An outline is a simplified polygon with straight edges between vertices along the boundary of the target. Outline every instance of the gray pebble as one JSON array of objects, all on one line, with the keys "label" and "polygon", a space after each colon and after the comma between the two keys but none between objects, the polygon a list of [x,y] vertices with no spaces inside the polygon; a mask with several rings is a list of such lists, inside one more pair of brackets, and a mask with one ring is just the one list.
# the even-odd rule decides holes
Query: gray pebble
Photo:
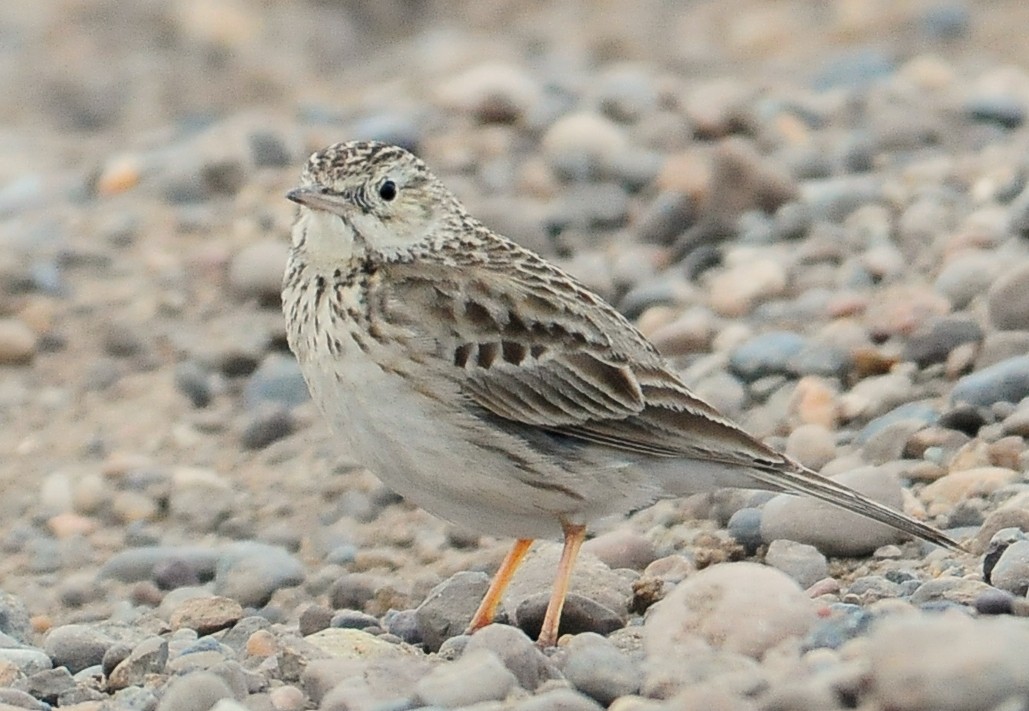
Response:
[{"label": "gray pebble", "polygon": [[210,672],[198,671],[173,679],[164,690],[157,707],[157,711],[209,711],[220,699],[229,699],[233,697],[232,691],[222,678]]},{"label": "gray pebble", "polygon": [[591,539],[583,545],[582,550],[595,556],[611,569],[623,569],[642,570],[654,560],[657,556],[654,544],[646,537],[628,528],[618,528]]},{"label": "gray pebble", "polygon": [[802,587],[807,588],[828,576],[828,564],[825,556],[814,547],[793,541],[779,539],[771,542],[766,555],[765,562],[790,576]]},{"label": "gray pebble", "polygon": [[142,686],[149,675],[163,672],[169,658],[169,645],[168,641],[160,637],[155,636],[145,639],[135,646],[127,656],[114,667],[108,676],[107,684],[110,689],[122,689],[131,686]]},{"label": "gray pebble", "polygon": [[995,618],[972,619],[961,615],[897,616],[877,625],[869,642],[869,674],[872,702],[881,707],[909,711],[986,711],[1013,697],[1023,698],[1029,691],[1029,661],[1023,652],[1029,645],[1029,626]]},{"label": "gray pebble", "polygon": [[507,625],[491,624],[476,632],[471,636],[464,648],[464,655],[483,648],[493,653],[516,678],[519,686],[532,692],[551,676],[551,664],[527,635],[519,629]]},{"label": "gray pebble", "polygon": [[664,191],[646,206],[633,225],[639,240],[664,245],[673,244],[676,238],[692,225],[696,219],[696,205],[690,197],[684,193],[672,191]]},{"label": "gray pebble", "polygon": [[29,709],[33,711],[52,711],[52,706],[44,701],[39,700],[34,696],[26,691],[15,688],[0,688],[0,708],[4,711],[14,711],[14,709]]},{"label": "gray pebble", "polygon": [[61,695],[74,689],[76,684],[69,670],[63,667],[57,667],[36,672],[25,678],[16,682],[18,688],[29,693],[33,697],[50,704],[56,704]]},{"label": "gray pebble", "polygon": [[[626,617],[625,613],[610,608],[594,599],[572,592],[567,595],[560,622],[559,634],[579,634],[585,632],[595,632],[606,635],[624,626]],[[533,637],[539,636],[550,597],[550,593],[540,593],[522,599],[515,611],[515,620],[520,628]]]},{"label": "gray pebble", "polygon": [[262,449],[275,442],[292,434],[295,428],[295,421],[289,410],[281,406],[273,405],[260,408],[258,412],[250,416],[244,424],[240,437],[240,442],[243,448],[251,450]]},{"label": "gray pebble", "polygon": [[512,707],[512,711],[603,711],[603,707],[588,697],[570,689],[557,688],[519,702]]},{"label": "gray pebble", "polygon": [[770,375],[789,374],[791,370],[789,365],[790,359],[800,353],[807,343],[804,337],[796,333],[784,331],[777,331],[759,335],[747,341],[733,350],[730,355],[729,366],[732,372],[747,382],[751,382]]},{"label": "gray pebble", "polygon": [[416,645],[422,644],[423,640],[421,630],[418,624],[417,615],[414,609],[407,610],[392,610],[387,612],[383,619],[383,623],[386,627],[387,632],[395,636],[407,644]]},{"label": "gray pebble", "polygon": [[365,629],[369,627],[379,627],[380,625],[378,618],[360,611],[354,610],[340,610],[333,615],[330,621],[330,626],[335,628],[352,629]]},{"label": "gray pebble", "polygon": [[[993,255],[977,253],[972,253],[950,261],[941,268],[934,283],[935,290],[946,296],[955,309],[964,309],[977,297],[986,292],[995,279],[999,270],[998,260]],[[1025,203],[1029,214],[1029,192],[1027,192]],[[1029,234],[1029,220],[1025,228]]]},{"label": "gray pebble", "polygon": [[91,666],[101,663],[107,650],[115,641],[94,625],[70,624],[53,628],[48,634],[44,642],[44,649],[53,661],[54,666],[65,666],[73,674]]},{"label": "gray pebble", "polygon": [[748,554],[753,554],[764,541],[761,535],[761,527],[762,511],[757,508],[747,508],[738,509],[729,519],[727,526],[730,535],[747,550]]},{"label": "gray pebble", "polygon": [[437,651],[446,639],[463,633],[487,590],[489,585],[489,577],[483,573],[459,572],[433,588],[425,599],[416,609],[415,613],[421,635],[427,649],[431,652]]},{"label": "gray pebble", "polygon": [[1029,395],[1029,356],[1024,355],[1010,358],[962,377],[951,391],[950,399],[952,403],[964,402],[973,405],[987,406],[999,402],[1017,403]]},{"label": "gray pebble", "polygon": [[911,422],[916,423],[923,427],[934,423],[939,419],[939,415],[932,403],[924,402],[909,402],[898,406],[887,412],[871,420],[861,429],[856,438],[856,443],[865,444],[882,432],[898,423],[906,423]]},{"label": "gray pebble", "polygon": [[1006,129],[1016,129],[1025,121],[1026,107],[1021,101],[1014,97],[1006,95],[985,95],[970,99],[965,105],[965,110],[969,117],[976,121],[985,122],[996,124]]},{"label": "gray pebble", "polygon": [[[761,537],[768,543],[778,539],[787,539],[812,545],[826,555],[843,556],[867,555],[884,545],[897,542],[900,536],[895,529],[825,503],[806,497],[781,494],[772,498],[764,507],[761,522]],[[899,510],[902,506],[902,491],[896,475],[890,469],[883,467],[863,467],[846,472],[834,479],[881,503]]]},{"label": "gray pebble", "polygon": [[637,662],[623,654],[606,638],[594,633],[583,633],[575,636],[566,649],[566,655],[560,666],[563,675],[576,689],[606,707],[618,697],[637,693],[642,680],[642,672]]},{"label": "gray pebble", "polygon": [[194,407],[201,408],[207,407],[213,398],[212,373],[209,369],[195,360],[190,359],[176,365],[174,379],[176,388],[188,398]]},{"label": "gray pebble", "polygon": [[264,358],[256,370],[248,377],[243,393],[243,404],[251,410],[269,403],[280,405],[290,408],[302,404],[310,399],[309,393],[298,363],[295,358],[277,353],[271,353]]},{"label": "gray pebble", "polygon": [[439,706],[445,708],[456,708],[486,701],[503,700],[510,690],[517,686],[517,680],[496,655],[485,648],[466,652],[458,661],[439,666],[419,680],[415,687],[415,698],[423,704]]},{"label": "gray pebble", "polygon": [[350,609],[363,610],[368,603],[375,597],[377,590],[387,584],[384,579],[369,573],[345,573],[333,582],[328,591],[329,603],[333,609]]},{"label": "gray pebble", "polygon": [[1029,588],[1029,540],[1018,540],[1005,548],[989,574],[989,582],[996,587],[1024,598]]},{"label": "gray pebble", "polygon": [[218,557],[217,550],[198,546],[152,546],[127,549],[115,554],[102,566],[98,574],[101,579],[110,578],[126,582],[136,582],[151,579],[159,566],[168,564],[172,561],[183,561],[201,578],[206,579],[214,575]]},{"label": "gray pebble", "polygon": [[50,669],[53,665],[50,656],[43,651],[35,648],[24,647],[26,648],[0,648],[0,662],[6,662],[15,666],[24,674],[29,675],[46,669]]},{"label": "gray pebble", "polygon": [[291,164],[293,157],[280,136],[270,131],[255,131],[248,136],[248,140],[254,165],[258,167],[283,167]]},{"label": "gray pebble", "polygon": [[1029,260],[1005,272],[992,283],[987,294],[987,302],[990,319],[999,330],[1029,330]]},{"label": "gray pebble", "polygon": [[27,606],[20,598],[13,594],[5,591],[0,591],[0,633],[8,635],[25,645],[32,639],[33,633]]},{"label": "gray pebble", "polygon": [[333,610],[327,607],[317,604],[311,604],[304,609],[301,613],[298,622],[298,631],[300,635],[305,637],[320,631],[329,627],[333,617]]},{"label": "gray pebble", "polygon": [[905,346],[904,359],[916,362],[921,369],[933,364],[945,362],[953,349],[965,343],[979,343],[983,337],[983,330],[976,321],[970,318],[958,316],[947,316],[924,325],[913,333]]},{"label": "gray pebble", "polygon": [[214,583],[214,590],[216,594],[231,598],[246,607],[263,607],[277,589],[302,585],[306,575],[306,569],[300,561],[283,548],[250,541],[242,541],[225,546],[220,550]]}]

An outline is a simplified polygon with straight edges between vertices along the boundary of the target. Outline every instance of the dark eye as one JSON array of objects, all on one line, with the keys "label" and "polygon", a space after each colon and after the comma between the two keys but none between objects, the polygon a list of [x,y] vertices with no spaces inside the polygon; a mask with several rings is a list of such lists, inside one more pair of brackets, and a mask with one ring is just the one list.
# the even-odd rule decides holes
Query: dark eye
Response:
[{"label": "dark eye", "polygon": [[379,196],[385,201],[391,201],[397,196],[397,185],[391,180],[386,180],[379,186]]}]

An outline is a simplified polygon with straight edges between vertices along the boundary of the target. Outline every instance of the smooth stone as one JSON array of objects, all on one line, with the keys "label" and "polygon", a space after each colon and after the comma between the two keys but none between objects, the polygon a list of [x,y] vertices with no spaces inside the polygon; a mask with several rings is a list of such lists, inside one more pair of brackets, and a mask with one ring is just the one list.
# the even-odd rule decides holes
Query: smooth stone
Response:
[{"label": "smooth stone", "polygon": [[15,667],[24,674],[29,675],[43,670],[52,668],[53,664],[50,656],[43,651],[35,648],[0,648],[0,663],[9,663]]},{"label": "smooth stone", "polygon": [[[610,632],[613,626],[623,626],[628,617],[628,604],[632,598],[631,581],[612,570],[593,555],[581,552],[571,576],[566,606],[562,619],[562,630]],[[503,597],[504,608],[513,612],[516,624],[533,637],[538,631],[546,606],[562,547],[552,541],[538,544],[526,559]]]},{"label": "smooth stone", "polygon": [[520,687],[533,692],[545,681],[553,676],[551,663],[527,635],[519,629],[508,625],[492,624],[477,631],[470,637],[463,652],[467,654],[482,649],[492,652],[515,677]]},{"label": "smooth stone", "polygon": [[310,395],[296,359],[277,353],[271,353],[264,358],[258,367],[247,379],[243,392],[243,404],[249,409],[255,409],[267,403],[276,404],[291,408],[309,401]]},{"label": "smooth stone", "polygon": [[921,494],[921,499],[928,505],[936,505],[952,507],[969,498],[976,496],[986,496],[1017,479],[1018,474],[1013,470],[1001,467],[991,467],[987,466],[955,471],[927,485]]},{"label": "smooth stone", "polygon": [[898,423],[917,423],[921,426],[933,424],[938,420],[939,414],[932,404],[925,402],[910,402],[901,405],[869,421],[859,432],[855,441],[860,444],[865,444],[883,431]]},{"label": "smooth stone", "polygon": [[484,573],[470,572],[459,572],[433,588],[423,602],[416,608],[415,613],[420,632],[427,649],[431,652],[438,651],[445,640],[464,633],[488,588],[490,580]]},{"label": "smooth stone", "polygon": [[804,637],[817,620],[815,607],[797,583],[785,574],[770,567],[748,562],[735,562],[709,567],[687,578],[651,609],[645,621],[643,636],[647,657],[680,658],[700,642],[716,649],[740,654],[758,659],[770,648],[792,637]]},{"label": "smooth stone", "polygon": [[1029,330],[1029,260],[1001,274],[991,285],[987,294],[987,303],[990,320],[999,330]]},{"label": "smooth stone", "polygon": [[785,453],[808,468],[818,471],[836,457],[836,444],[834,432],[822,425],[813,423],[796,426],[787,438]]},{"label": "smooth stone", "polygon": [[[163,673],[169,659],[169,644],[167,640],[156,636],[145,639],[134,647],[128,655],[114,666],[108,676],[107,687],[114,690],[122,689],[132,686],[142,686],[150,675]],[[105,659],[105,664],[114,661]]]},{"label": "smooth stone", "polygon": [[1023,653],[1029,646],[1029,621],[993,618],[973,619],[963,615],[945,614],[929,616],[908,616],[886,619],[876,627],[869,641],[869,680],[871,684],[871,701],[879,707],[905,711],[987,711],[1012,698],[1029,695],[1029,658]]},{"label": "smooth stone", "polygon": [[600,561],[612,569],[618,569],[623,568],[635,570],[642,570],[648,565],[655,560],[657,556],[654,544],[646,537],[628,528],[619,528],[600,535],[585,542],[582,547],[582,551],[596,556]]},{"label": "smooth stone", "polygon": [[708,287],[709,304],[713,311],[721,316],[730,318],[743,316],[751,312],[756,305],[782,295],[785,291],[788,283],[788,274],[782,264],[772,259],[757,259],[738,264],[713,274]]},{"label": "smooth stone", "polygon": [[1029,587],[1029,540],[1020,540],[1013,543],[1004,550],[990,572],[990,583],[996,587],[1020,597],[1025,597]]},{"label": "smooth stone", "polygon": [[206,671],[197,671],[172,679],[165,688],[159,702],[156,707],[156,711],[209,711],[220,700],[233,698],[232,690],[220,676]]},{"label": "smooth stone", "polygon": [[378,658],[370,661],[333,659],[312,661],[303,672],[302,686],[308,697],[323,711],[387,711],[412,708],[416,683],[433,668],[425,659],[406,658]]},{"label": "smooth stone", "polygon": [[773,540],[769,546],[765,558],[767,564],[787,574],[801,586],[806,588],[829,576],[828,563],[824,555],[816,547],[788,540]]},{"label": "smooth stone", "polygon": [[236,600],[219,596],[193,598],[183,602],[173,610],[169,622],[173,630],[184,628],[195,630],[199,635],[206,635],[232,626],[243,617],[243,608]]},{"label": "smooth stone", "polygon": [[105,562],[97,576],[102,579],[110,578],[124,582],[136,582],[151,579],[156,568],[161,565],[165,565],[172,561],[183,561],[202,578],[209,578],[214,575],[218,558],[218,550],[197,546],[149,546],[120,551]]},{"label": "smooth stone", "polygon": [[696,219],[696,203],[690,196],[682,192],[666,190],[657,195],[643,210],[633,224],[638,240],[665,245],[672,244],[676,238],[692,225]]},{"label": "smooth stone", "polygon": [[88,667],[100,664],[107,649],[115,643],[106,633],[94,626],[82,624],[69,624],[53,628],[46,636],[43,647],[50,656],[55,667],[62,666],[74,674]]},{"label": "smooth stone", "polygon": [[914,361],[922,369],[932,364],[945,362],[952,351],[963,343],[979,343],[983,337],[983,330],[975,320],[958,316],[947,316],[934,321],[915,331],[910,337],[904,349],[904,360]]},{"label": "smooth stone", "polygon": [[729,359],[729,366],[732,372],[747,382],[751,382],[770,375],[785,374],[790,373],[789,360],[803,349],[807,342],[804,337],[796,333],[785,331],[777,331],[762,334],[750,339],[733,350]]},{"label": "smooth stone", "polygon": [[305,637],[305,641],[321,650],[332,658],[347,659],[360,659],[365,660],[382,657],[399,657],[411,653],[406,648],[388,641],[381,639],[375,635],[357,629],[337,628],[330,627]]},{"label": "smooth stone", "polygon": [[544,134],[541,143],[543,156],[555,172],[565,177],[578,179],[593,178],[604,173],[607,167],[613,163],[617,155],[625,151],[629,145],[628,138],[621,127],[603,116],[589,112],[579,112],[565,115],[553,123]]},{"label": "smooth stone", "polygon": [[257,298],[261,300],[279,300],[281,291],[283,266],[286,262],[289,245],[278,239],[265,239],[246,246],[233,256],[228,267],[228,283],[239,296],[246,298]]},{"label": "smooth stone", "polygon": [[455,662],[438,666],[419,680],[415,686],[415,696],[418,702],[427,705],[453,709],[487,701],[499,701],[504,699],[510,690],[517,686],[517,679],[504,665],[495,654],[484,648],[466,653]]},{"label": "smooth stone", "polygon": [[737,510],[729,519],[727,526],[730,535],[751,554],[757,551],[758,547],[764,543],[761,533],[762,512],[759,508],[748,507]]},{"label": "smooth stone", "polygon": [[974,372],[959,379],[951,391],[950,399],[952,403],[965,403],[978,406],[988,406],[998,402],[1017,403],[1029,396],[1029,356],[1021,355],[1004,360]]},{"label": "smooth stone", "polygon": [[481,123],[511,123],[532,112],[542,98],[542,91],[534,75],[517,64],[498,61],[489,61],[471,67],[447,79],[438,89],[439,100],[445,105],[472,116]]},{"label": "smooth stone", "polygon": [[[772,498],[764,507],[761,522],[761,535],[766,544],[782,538],[814,546],[825,555],[838,556],[858,556],[870,554],[881,546],[897,542],[903,538],[894,528],[840,508],[808,497],[781,494]],[[903,504],[902,489],[895,474],[886,467],[864,467],[841,474],[833,479],[852,488],[878,502],[901,511]]]},{"label": "smooth stone", "polygon": [[245,607],[263,607],[278,589],[300,586],[306,578],[306,568],[302,562],[283,548],[251,541],[241,541],[224,546],[220,551],[217,568],[215,572],[214,589],[215,593],[235,600]]},{"label": "smooth stone", "polygon": [[[56,704],[64,695],[74,690],[76,686],[76,682],[67,668],[61,667],[39,671],[17,682],[19,688],[29,694],[34,698],[49,704]],[[66,703],[61,703],[61,706],[66,706]]]},{"label": "smooth stone", "polygon": [[518,702],[511,707],[512,711],[603,711],[603,707],[586,696],[569,689],[557,688]]},{"label": "smooth stone", "polygon": [[955,310],[965,308],[971,304],[973,300],[989,290],[1001,269],[998,259],[992,254],[980,252],[973,252],[951,260],[940,269],[933,288],[946,297],[951,303]]},{"label": "smooth stone", "polygon": [[244,449],[253,450],[263,449],[271,444],[292,434],[296,428],[296,422],[288,409],[275,403],[259,408],[245,421],[240,437],[240,444]]},{"label": "smooth stone", "polygon": [[17,319],[9,318],[0,318],[0,365],[22,365],[31,362],[37,352],[37,338],[34,332],[23,322]]},{"label": "smooth stone", "polygon": [[560,665],[561,673],[576,689],[606,707],[619,697],[637,693],[643,677],[638,662],[623,653],[606,638],[594,633],[584,633],[575,636],[565,649],[566,655]]}]

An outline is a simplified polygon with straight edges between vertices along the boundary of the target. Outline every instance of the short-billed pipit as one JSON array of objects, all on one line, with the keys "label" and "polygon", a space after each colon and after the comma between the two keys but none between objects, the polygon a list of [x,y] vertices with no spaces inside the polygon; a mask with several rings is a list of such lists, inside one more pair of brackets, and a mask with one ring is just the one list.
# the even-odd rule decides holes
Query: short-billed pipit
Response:
[{"label": "short-billed pipit", "polygon": [[472,631],[491,622],[504,590],[534,538],[564,535],[564,549],[538,642],[554,645],[572,567],[590,521],[609,514],[624,514],[663,499],[725,487],[758,488],[814,496],[939,545],[960,548],[944,534],[807,469],[745,433],[693,394],[657,351],[622,315],[570,275],[475,220],[419,159],[401,148],[374,142],[346,142],[312,154],[290,199],[299,204],[282,294],[289,344],[297,357],[313,397],[349,450],[398,493],[444,519],[478,531],[517,538],[471,622]]}]

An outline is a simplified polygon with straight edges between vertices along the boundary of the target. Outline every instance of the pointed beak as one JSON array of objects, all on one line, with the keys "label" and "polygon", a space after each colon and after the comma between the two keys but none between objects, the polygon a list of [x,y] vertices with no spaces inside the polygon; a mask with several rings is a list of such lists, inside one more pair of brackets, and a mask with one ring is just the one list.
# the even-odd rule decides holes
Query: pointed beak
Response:
[{"label": "pointed beak", "polygon": [[298,204],[309,208],[323,210],[335,213],[341,213],[347,204],[346,200],[338,195],[324,192],[318,189],[303,187],[290,190],[285,196],[290,200]]}]

